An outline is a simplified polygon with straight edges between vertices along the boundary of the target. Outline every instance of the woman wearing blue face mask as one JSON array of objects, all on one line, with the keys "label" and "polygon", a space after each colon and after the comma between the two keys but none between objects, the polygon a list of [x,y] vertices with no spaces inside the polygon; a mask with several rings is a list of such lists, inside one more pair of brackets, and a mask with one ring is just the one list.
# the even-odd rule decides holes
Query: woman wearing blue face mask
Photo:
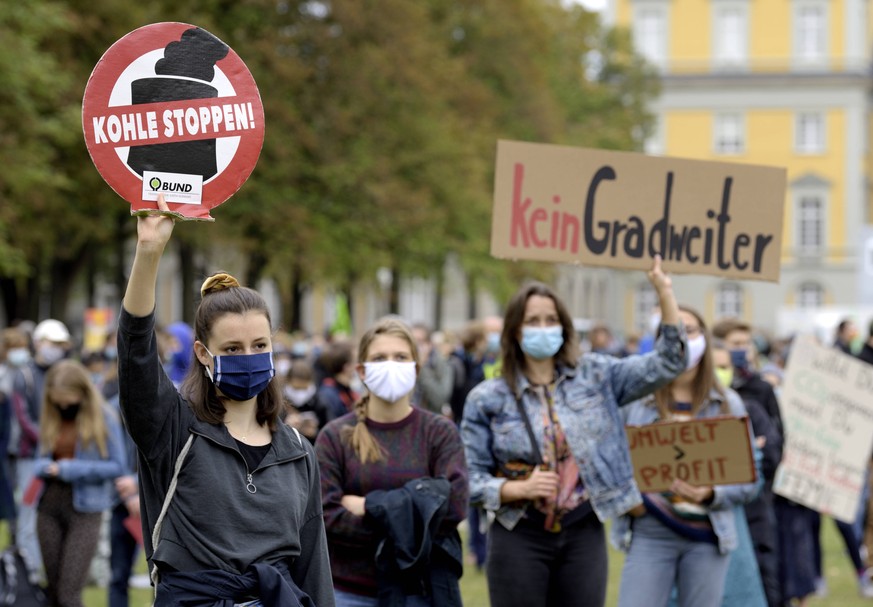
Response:
[{"label": "woman wearing blue face mask", "polygon": [[628,447],[618,407],[653,391],[685,370],[685,344],[670,278],[663,273],[657,256],[648,277],[659,296],[662,317],[661,336],[653,353],[620,359],[594,353],[580,357],[572,320],[560,299],[543,283],[526,284],[507,305],[502,336],[502,377],[482,382],[468,395],[461,428],[470,475],[471,503],[493,513],[495,521],[490,527],[486,568],[491,604],[503,607],[575,607],[602,606],[606,598],[607,556],[603,520],[642,506],[642,498],[634,482]]},{"label": "woman wearing blue face mask", "polygon": [[[162,367],[155,338],[155,284],[160,258],[174,228],[172,216],[139,216],[137,248],[119,321],[118,336],[120,403],[126,426],[139,451],[140,500],[146,553],[156,587],[156,606],[185,604],[305,605],[334,606],[322,513],[317,462],[311,445],[279,420],[283,402],[273,369],[270,315],[264,298],[226,274],[215,274],[204,281],[194,323],[194,360],[178,392]],[[157,212],[169,211],[160,197]]]}]

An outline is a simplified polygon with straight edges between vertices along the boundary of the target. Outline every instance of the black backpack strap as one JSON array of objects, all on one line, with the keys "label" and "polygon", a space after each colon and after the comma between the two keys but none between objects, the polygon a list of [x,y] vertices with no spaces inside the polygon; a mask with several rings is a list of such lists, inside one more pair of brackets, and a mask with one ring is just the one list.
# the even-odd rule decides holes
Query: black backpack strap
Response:
[{"label": "black backpack strap", "polygon": [[530,440],[534,462],[537,465],[544,463],[542,457],[531,422],[522,402],[522,397],[520,394],[516,400],[516,404],[525,426]]}]

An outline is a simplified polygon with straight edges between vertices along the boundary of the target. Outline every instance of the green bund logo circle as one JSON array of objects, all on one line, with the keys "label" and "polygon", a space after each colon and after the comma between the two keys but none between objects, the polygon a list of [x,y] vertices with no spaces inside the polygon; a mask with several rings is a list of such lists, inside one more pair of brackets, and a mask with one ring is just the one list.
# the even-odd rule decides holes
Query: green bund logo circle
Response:
[{"label": "green bund logo circle", "polygon": [[161,186],[162,185],[160,179],[156,177],[153,177],[149,182],[150,187],[155,191],[157,191]]}]

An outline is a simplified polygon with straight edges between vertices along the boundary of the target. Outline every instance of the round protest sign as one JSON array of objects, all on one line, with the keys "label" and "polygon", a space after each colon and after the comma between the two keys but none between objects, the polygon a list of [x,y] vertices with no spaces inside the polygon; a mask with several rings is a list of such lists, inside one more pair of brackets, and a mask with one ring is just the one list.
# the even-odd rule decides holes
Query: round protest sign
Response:
[{"label": "round protest sign", "polygon": [[132,214],[155,209],[158,194],[163,193],[172,213],[187,219],[213,220],[208,211],[231,197],[247,179],[256,164],[264,139],[264,111],[255,81],[243,61],[229,46],[204,29],[184,23],[166,22],[141,27],[120,39],[107,50],[89,77],[83,100],[83,127],[87,148],[100,174],[117,193],[131,204]]}]

